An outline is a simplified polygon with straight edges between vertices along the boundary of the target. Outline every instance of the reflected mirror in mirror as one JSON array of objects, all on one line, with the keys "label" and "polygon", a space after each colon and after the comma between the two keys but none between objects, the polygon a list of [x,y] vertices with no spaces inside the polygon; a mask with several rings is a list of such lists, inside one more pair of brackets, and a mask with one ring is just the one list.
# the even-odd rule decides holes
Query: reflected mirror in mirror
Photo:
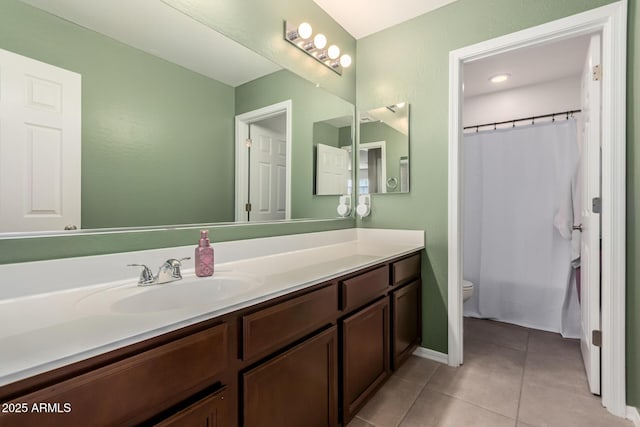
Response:
[{"label": "reflected mirror in mirror", "polygon": [[[125,0],[93,1],[3,0],[0,4],[0,50],[3,70],[12,69],[18,73],[0,73],[4,93],[19,93],[26,86],[27,106],[0,105],[0,111],[21,111],[16,127],[2,126],[0,168],[0,232],[62,231],[66,226],[84,229],[161,226],[313,218],[336,218],[335,202],[313,196],[312,124],[327,117],[355,114],[353,105],[298,76],[159,1],[130,2]],[[252,136],[252,148],[236,132],[236,117],[290,101],[290,123],[269,122],[258,123],[257,115],[245,123],[249,127],[284,130],[285,146]],[[237,183],[236,175],[250,172],[235,165],[249,151],[279,150],[286,157],[284,170],[280,165],[274,175],[254,170],[255,183]],[[73,144],[65,139],[75,134],[75,148],[70,154],[62,151]],[[252,215],[258,211],[275,213],[273,217]],[[61,112],[71,112],[71,118],[62,118]],[[18,76],[13,83],[4,79]],[[68,131],[62,124],[73,123]],[[154,22],[141,27],[140,22]]]},{"label": "reflected mirror in mirror", "polygon": [[395,104],[370,110],[360,114],[359,123],[358,188],[359,194],[383,193],[404,193],[409,192],[409,104],[405,102]]},{"label": "reflected mirror in mirror", "polygon": [[353,115],[345,115],[313,123],[313,128],[315,192],[316,195],[340,195],[351,194],[350,188],[352,172],[350,157],[353,134]]}]

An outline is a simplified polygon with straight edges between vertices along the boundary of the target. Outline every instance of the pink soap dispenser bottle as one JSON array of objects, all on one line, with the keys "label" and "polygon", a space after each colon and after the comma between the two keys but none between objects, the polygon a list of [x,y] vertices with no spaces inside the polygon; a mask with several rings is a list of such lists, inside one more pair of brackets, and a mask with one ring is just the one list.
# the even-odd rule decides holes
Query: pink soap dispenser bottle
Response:
[{"label": "pink soap dispenser bottle", "polygon": [[199,277],[203,277],[212,276],[214,272],[214,251],[210,244],[210,241],[208,237],[208,230],[201,230],[198,247],[195,248],[195,261],[196,275]]}]

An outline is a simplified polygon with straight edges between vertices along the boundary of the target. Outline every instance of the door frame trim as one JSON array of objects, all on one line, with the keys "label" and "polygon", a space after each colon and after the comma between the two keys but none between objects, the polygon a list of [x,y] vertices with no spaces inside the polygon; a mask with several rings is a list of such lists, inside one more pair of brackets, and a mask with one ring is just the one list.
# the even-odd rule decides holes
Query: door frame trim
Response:
[{"label": "door frame trim", "polygon": [[625,373],[625,268],[626,138],[626,50],[627,0],[622,1],[452,51],[449,55],[449,105],[448,216],[448,361],[450,366],[459,366],[463,361],[463,306],[461,286],[463,275],[463,191],[462,162],[463,158],[462,101],[463,64],[506,52],[568,38],[598,32],[602,32],[602,67],[604,71],[602,83],[602,274],[602,330],[603,336],[601,382],[602,404],[612,413],[623,418],[626,414]]},{"label": "door frame trim", "polygon": [[[380,140],[382,141],[377,141],[365,143],[360,143],[358,146],[358,157],[356,162],[359,166],[359,150],[362,148],[367,149],[371,149],[380,148],[382,157],[381,172],[382,179],[380,180],[382,183],[381,188],[377,193],[387,193],[387,168],[386,145],[386,140]],[[358,172],[360,170],[358,166]]]},{"label": "door frame trim", "polygon": [[285,210],[285,220],[291,220],[291,190],[292,120],[292,99],[284,101],[238,115],[235,118],[235,221],[240,222],[247,222],[243,214],[247,196],[248,181],[247,174],[249,168],[248,161],[248,157],[245,142],[249,134],[249,125],[253,123],[279,115],[284,113],[286,122],[286,172],[285,195],[286,199]]}]

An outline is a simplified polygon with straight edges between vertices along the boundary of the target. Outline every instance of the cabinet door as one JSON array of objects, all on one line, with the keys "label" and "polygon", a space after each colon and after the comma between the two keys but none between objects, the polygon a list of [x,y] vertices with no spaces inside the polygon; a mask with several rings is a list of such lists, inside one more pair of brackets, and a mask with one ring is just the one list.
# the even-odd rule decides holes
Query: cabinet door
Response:
[{"label": "cabinet door", "polygon": [[49,402],[60,406],[65,413],[61,416],[57,411],[33,411],[21,414],[11,413],[0,413],[0,426],[36,426],[58,427],[96,425],[136,425],[181,402],[198,391],[205,389],[216,381],[227,366],[228,356],[228,325],[224,323],[162,345],[86,373],[52,385],[15,399],[31,407]]},{"label": "cabinet door", "polygon": [[179,427],[183,426],[196,427],[226,427],[229,423],[227,416],[227,404],[228,400],[226,387],[206,397],[163,421],[157,424],[156,427]]},{"label": "cabinet door", "polygon": [[311,338],[282,354],[243,374],[243,425],[247,427],[262,426],[266,427],[333,426],[337,425],[337,328],[333,327]]},{"label": "cabinet door", "polygon": [[348,317],[342,322],[343,342],[343,409],[345,425],[352,418],[389,374],[389,307],[388,298],[384,298],[378,302]]},{"label": "cabinet door", "polygon": [[410,356],[415,347],[420,344],[421,339],[420,292],[421,283],[418,279],[392,293],[393,333],[393,366],[394,370],[398,368],[406,358]]}]

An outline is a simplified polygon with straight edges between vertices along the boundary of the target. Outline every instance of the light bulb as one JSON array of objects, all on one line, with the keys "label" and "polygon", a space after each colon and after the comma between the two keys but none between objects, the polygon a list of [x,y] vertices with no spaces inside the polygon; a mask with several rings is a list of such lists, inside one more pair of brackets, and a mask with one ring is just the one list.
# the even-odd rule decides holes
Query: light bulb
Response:
[{"label": "light bulb", "polygon": [[298,27],[298,34],[301,38],[306,40],[307,39],[312,36],[312,28],[310,24],[305,22],[302,22]]},{"label": "light bulb", "polygon": [[352,64],[352,60],[350,56],[351,55],[345,54],[340,57],[340,63],[342,67],[347,68]]},{"label": "light bulb", "polygon": [[331,45],[328,49],[328,55],[330,59],[337,59],[340,55],[340,51],[339,47],[335,45]]},{"label": "light bulb", "polygon": [[325,37],[322,33],[318,33],[314,38],[313,42],[314,46],[318,49],[322,49],[326,46],[327,42],[326,35]]},{"label": "light bulb", "polygon": [[397,107],[401,109],[402,108],[407,104],[405,102],[401,102],[401,103],[396,104]]},{"label": "light bulb", "polygon": [[506,74],[501,74],[493,76],[489,79],[492,83],[500,83],[504,82],[509,79],[510,75],[505,73]]}]

